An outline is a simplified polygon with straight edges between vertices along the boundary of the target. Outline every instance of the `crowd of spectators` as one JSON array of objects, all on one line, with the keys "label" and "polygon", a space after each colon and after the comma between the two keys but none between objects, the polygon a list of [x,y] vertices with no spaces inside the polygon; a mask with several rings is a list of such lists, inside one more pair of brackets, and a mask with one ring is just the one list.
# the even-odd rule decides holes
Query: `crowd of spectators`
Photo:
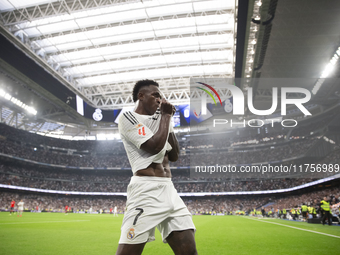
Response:
[{"label": "crowd of spectators", "polygon": [[[235,151],[221,150],[217,153],[208,151],[210,149],[202,150],[192,150],[189,152],[182,151],[178,161],[171,164],[171,166],[189,166],[190,164],[201,165],[206,165],[219,163],[220,164],[245,164],[281,160],[294,157],[301,156],[308,150],[317,139],[305,139],[278,146],[274,146],[262,148],[255,150],[239,150]],[[123,168],[130,167],[129,161],[123,148],[116,148],[115,154],[73,154],[71,155],[55,151],[47,150],[42,148],[32,147],[7,140],[3,140],[0,144],[0,152],[9,155],[44,163],[59,165],[81,167],[112,168]],[[203,153],[205,156],[201,157]]]},{"label": "crowd of spectators", "polygon": [[334,109],[316,120],[309,120],[306,122],[299,123],[298,127],[292,128],[287,128],[281,127],[278,123],[263,125],[260,129],[262,131],[255,134],[249,130],[249,134],[240,136],[233,133],[226,140],[224,136],[227,134],[217,134],[209,135],[209,132],[201,136],[197,136],[190,140],[190,143],[187,148],[218,148],[241,147],[249,145],[277,144],[297,139],[305,139],[317,135],[322,135],[324,130],[331,121],[339,115],[338,109]]},{"label": "crowd of spectators", "polygon": [[[196,135],[190,138],[190,143],[186,147],[190,149],[203,148],[219,148],[240,147],[244,147],[250,145],[263,145],[267,143],[281,143],[286,141],[288,134],[288,130],[281,129],[283,130],[276,131],[273,130],[269,133],[261,132],[263,133],[243,135],[241,136],[234,133],[227,133],[229,134],[221,133],[204,133],[204,135]],[[227,135],[228,139],[225,139]]]},{"label": "crowd of spectators", "polygon": [[331,198],[331,204],[335,204],[339,202],[340,202],[340,187],[336,187],[338,188],[326,189],[319,191],[309,192],[301,195],[297,195],[281,198],[276,200],[275,202],[276,202],[274,206],[275,209],[288,209],[298,207],[303,203],[307,205],[311,205],[315,206],[319,205],[320,201],[321,200],[325,197],[327,197]]},{"label": "crowd of spectators", "polygon": [[[180,143],[181,155],[178,161],[171,163],[171,167],[180,167],[192,165],[209,165],[218,163],[221,164],[246,164],[282,160],[304,155],[317,139],[317,136],[301,137],[293,136],[294,140],[286,139],[289,134],[289,130],[283,128],[279,130],[271,130],[270,134],[262,133],[257,135],[239,136],[223,134],[207,134],[199,136],[188,137],[183,134],[178,134],[178,139]],[[112,168],[129,168],[130,165],[124,149],[123,143],[116,140],[110,141],[73,141],[46,137],[8,126],[0,122],[0,138],[2,138],[0,149],[1,153],[39,162],[57,165],[79,167]],[[293,134],[299,134],[303,130],[311,130],[326,126],[331,117],[316,122],[312,125],[302,125],[291,130]],[[257,144],[259,143],[270,143],[270,145],[254,149],[246,146]]]},{"label": "crowd of spectators", "polygon": [[0,122],[0,135],[10,140],[31,144],[32,146],[53,147],[71,149],[81,151],[87,151],[99,153],[114,152],[118,146],[118,148],[124,146],[120,143],[104,141],[80,140],[80,141],[60,139],[48,137],[33,133],[23,130],[14,128]]},{"label": "crowd of spectators", "polygon": [[227,192],[250,191],[256,191],[273,190],[290,188],[294,187],[314,181],[313,179],[309,178],[300,178],[298,179],[274,179],[252,180],[247,180],[241,181],[231,180],[211,181],[196,183],[194,182],[190,183],[186,183],[174,182],[175,187],[178,192]]},{"label": "crowd of spectators", "polygon": [[104,171],[83,171],[75,173],[68,171],[64,171],[48,169],[36,170],[33,168],[28,166],[22,167],[17,167],[0,165],[0,183],[3,184],[10,185],[33,188],[42,189],[66,191],[98,192],[126,192],[127,186],[131,175],[129,171],[122,171],[113,175],[112,172]]},{"label": "crowd of spectators", "polygon": [[[178,134],[181,149],[179,161],[171,163],[171,167],[195,165],[235,164],[243,164],[267,162],[288,159],[305,155],[308,150],[318,141],[317,135],[321,135],[320,130],[324,130],[337,112],[333,111],[324,118],[310,124],[301,124],[298,128],[273,130],[255,135],[242,136],[222,134],[208,134],[190,137]],[[131,168],[122,143],[116,140],[110,141],[73,141],[46,137],[8,126],[0,122],[0,153],[44,163],[66,166],[108,168]],[[126,192],[132,171],[119,171],[89,170],[85,171],[46,168],[36,169],[31,166],[5,164],[0,164],[0,184],[12,185],[26,187],[50,190],[94,192]],[[292,208],[303,203],[310,204],[318,203],[324,196],[330,196],[336,202],[340,201],[340,188],[333,188],[319,191],[307,192],[297,195],[283,195],[279,197],[274,195],[258,196],[219,196],[182,198],[192,213],[217,212],[225,213],[240,210],[246,211],[261,207],[270,202],[275,209]],[[119,212],[124,213],[126,198],[115,196],[89,196],[49,195],[41,193],[30,193],[16,192],[3,189],[0,193],[0,209],[8,208],[12,199],[18,201],[23,199],[25,203],[25,208],[33,210],[38,206],[40,210],[63,210],[66,204],[74,210],[88,210],[92,207],[94,211],[102,209],[107,211],[116,205]],[[173,171],[173,182],[178,192],[210,192],[255,191],[282,189],[294,187],[316,180],[316,176],[312,175],[307,178],[290,179],[234,180],[223,178],[192,178],[187,174],[183,174]],[[340,163],[340,155],[338,149],[323,159],[319,163]],[[248,145],[259,145],[255,149]]]},{"label": "crowd of spectators", "polygon": [[[0,123],[0,152],[5,154],[39,162],[64,166],[106,168],[131,168],[122,143],[117,141],[70,141],[45,137],[10,127]],[[213,165],[217,163],[221,165],[258,163],[282,160],[303,156],[320,138],[315,136],[300,138],[287,142],[285,138],[287,133],[281,135],[282,130],[272,134],[275,139],[269,140],[277,142],[270,145],[261,146],[256,148],[248,147],[241,142],[253,137],[248,137],[228,139],[221,139],[221,135],[216,136],[210,135],[196,136],[191,139],[187,137],[180,137],[181,156],[177,162],[171,162],[171,167],[187,167],[191,165]],[[97,172],[92,171],[84,172],[66,172],[64,168],[57,170],[46,169],[45,171],[32,169],[32,167],[24,166],[11,167],[0,165],[0,183],[4,184],[35,188],[68,191],[101,192],[125,192],[130,178],[131,171],[122,171],[116,174],[104,170]],[[321,176],[311,175],[309,179],[271,179],[255,181],[250,180],[229,180],[225,178],[214,178],[201,180],[197,178],[191,178],[184,175],[177,175],[173,171],[173,179],[176,189],[180,192],[208,192],[241,191],[270,190],[294,187],[315,180]],[[337,150],[323,160],[324,163],[340,163],[340,157]],[[268,141],[263,135],[254,139]]]},{"label": "crowd of spectators", "polygon": [[220,151],[213,153],[208,153],[209,151],[196,152],[191,152],[189,156],[190,158],[191,165],[215,165],[217,161],[219,165],[237,164],[244,164],[265,162],[281,160],[287,159],[295,157],[303,156],[306,152],[312,145],[318,139],[307,139],[303,140],[295,141],[291,143],[279,146],[273,146],[255,150],[248,150],[226,151]]},{"label": "crowd of spectators", "polygon": [[72,212],[77,212],[77,210],[88,210],[92,207],[93,212],[98,211],[101,209],[107,211],[111,208],[113,208],[116,206],[119,213],[123,213],[125,209],[126,198],[122,197],[115,197],[93,196],[73,196],[43,195],[38,193],[34,194],[27,194],[8,192],[0,192],[0,209],[5,210],[9,208],[11,200],[18,201],[23,200],[25,210],[36,211],[37,206],[39,211],[58,211],[64,212],[64,208],[66,205],[71,208]]},{"label": "crowd of spectators", "polygon": [[[299,206],[303,203],[307,205],[314,205],[319,204],[321,200],[325,197],[331,198],[333,204],[338,204],[340,201],[340,188],[336,187],[294,195],[289,195],[278,197],[273,195],[259,196],[254,195],[242,196],[188,197],[183,197],[183,200],[192,214],[205,213],[219,213],[226,214],[230,212],[234,213],[239,210],[246,211],[251,211],[255,208],[259,209],[264,206],[270,203],[270,207],[274,209],[284,209],[288,210]],[[93,211],[103,210],[108,211],[116,205],[119,213],[124,213],[126,200],[126,197],[98,196],[70,196],[60,195],[28,194],[13,192],[0,192],[0,209],[4,210],[9,208],[12,199],[16,201],[23,199],[26,209],[34,211],[38,205],[39,210],[48,210],[46,211],[57,210],[62,211],[66,204],[72,208],[73,212],[80,210],[88,210],[92,207]]]},{"label": "crowd of spectators", "polygon": [[259,209],[267,204],[272,204],[269,206],[275,210],[278,209],[285,209],[287,210],[301,206],[303,202],[307,205],[313,204],[314,206],[319,204],[324,197],[330,197],[332,201],[332,204],[336,204],[340,202],[340,187],[327,189],[311,192],[307,192],[303,194],[288,196],[277,197],[273,196],[262,196],[260,197],[252,195],[239,197],[230,196],[202,198],[183,198],[191,213],[209,213],[213,212],[220,213],[227,213],[231,211],[234,213],[238,210],[248,212],[253,210],[254,208]]},{"label": "crowd of spectators", "polygon": [[192,214],[205,213],[209,214],[214,213],[221,213],[225,214],[230,212],[234,212],[237,210],[241,210],[249,208],[253,206],[257,206],[258,207],[264,205],[268,201],[268,197],[263,198],[259,197],[251,196],[247,197],[246,196],[242,197],[221,197],[199,198],[192,199],[190,198],[183,198],[183,199],[187,206],[189,210]]},{"label": "crowd of spectators", "polygon": [[[96,192],[126,192],[130,179],[131,175],[130,171],[105,171],[95,170],[91,171],[87,170],[64,171],[49,169],[36,169],[31,166],[13,166],[0,164],[0,184],[41,189],[67,191]],[[255,180],[250,179],[240,180],[235,180],[224,178],[211,178],[207,179],[199,178],[192,178],[187,174],[183,174],[179,171],[174,171],[172,180],[178,192],[220,192],[243,191],[254,191],[284,189],[294,187],[316,180],[311,178],[285,179],[284,178]]]},{"label": "crowd of spectators", "polygon": [[[121,155],[117,155],[118,149],[115,154],[110,155],[102,154],[95,155],[87,154],[76,154],[70,155],[63,153],[54,151],[46,150],[42,148],[32,147],[23,145],[9,141],[5,140],[1,141],[0,148],[1,153],[26,159],[32,160],[37,162],[41,162],[51,164],[68,166],[85,167],[97,167],[101,168],[114,167],[128,167],[129,165],[128,160],[125,154]],[[121,152],[125,152],[122,149]]]}]

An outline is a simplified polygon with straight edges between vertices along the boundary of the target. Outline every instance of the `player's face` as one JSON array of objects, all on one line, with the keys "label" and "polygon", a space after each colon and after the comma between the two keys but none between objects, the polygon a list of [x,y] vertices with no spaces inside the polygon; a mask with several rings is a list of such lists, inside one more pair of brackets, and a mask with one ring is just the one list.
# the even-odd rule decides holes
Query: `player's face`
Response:
[{"label": "player's face", "polygon": [[145,90],[143,103],[148,114],[153,115],[160,106],[161,100],[162,98],[161,93],[158,87],[153,85],[151,85],[145,88],[148,88]]}]

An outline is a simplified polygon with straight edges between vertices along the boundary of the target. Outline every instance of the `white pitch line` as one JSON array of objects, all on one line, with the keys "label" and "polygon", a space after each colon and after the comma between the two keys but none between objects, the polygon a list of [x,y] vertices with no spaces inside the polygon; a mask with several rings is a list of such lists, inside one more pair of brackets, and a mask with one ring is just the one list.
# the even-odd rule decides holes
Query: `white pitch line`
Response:
[{"label": "white pitch line", "polygon": [[74,221],[50,221],[34,222],[22,222],[6,223],[0,223],[1,225],[8,224],[29,224],[44,223],[58,223],[73,222],[82,222],[91,221],[89,220],[76,220]]},{"label": "white pitch line", "polygon": [[[263,222],[265,223],[274,224],[282,226],[291,228],[300,230],[314,233],[328,236],[338,238],[340,238],[340,236],[333,235],[320,232],[304,229],[283,224],[272,222],[264,221],[260,219],[257,219],[257,221]],[[251,219],[251,220],[255,220],[256,221],[255,219]],[[251,218],[246,218],[249,219]]]}]

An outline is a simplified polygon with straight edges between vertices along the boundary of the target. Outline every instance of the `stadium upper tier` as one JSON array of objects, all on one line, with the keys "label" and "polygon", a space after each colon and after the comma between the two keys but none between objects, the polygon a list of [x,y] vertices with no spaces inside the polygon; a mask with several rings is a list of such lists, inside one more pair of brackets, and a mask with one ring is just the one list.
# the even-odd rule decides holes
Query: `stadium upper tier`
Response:
[{"label": "stadium upper tier", "polygon": [[[42,169],[38,170],[34,167],[26,166],[0,165],[0,184],[48,190],[70,191],[91,192],[125,192],[131,176],[129,171],[110,172],[86,171],[64,171],[48,169]],[[205,192],[254,191],[284,189],[298,186],[316,180],[312,178],[290,179],[276,179],[254,180],[231,180],[219,178],[204,180],[195,179],[180,171],[174,171],[172,179],[178,192]]]},{"label": "stadium upper tier", "polygon": [[[288,159],[306,156],[307,151],[320,140],[313,137],[309,139],[301,139],[279,145],[274,146],[261,147],[256,150],[238,150],[230,151],[226,148],[225,150],[218,150],[218,154],[213,148],[206,148],[188,151],[183,149],[181,152],[182,154],[177,162],[171,164],[172,167],[188,167],[191,161],[197,162],[196,164],[202,165],[217,164],[213,162],[219,162],[219,164],[246,164],[275,161],[279,160],[283,161]],[[130,168],[129,162],[125,152],[122,148],[117,147],[114,153],[110,154],[92,154],[88,153],[82,154],[64,152],[57,149],[39,148],[23,142],[19,144],[10,140],[5,140],[1,142],[0,152],[6,155],[18,157],[38,162],[62,166],[83,167],[106,168]]]},{"label": "stadium upper tier", "polygon": [[[233,147],[242,147],[252,144],[267,144],[288,141],[297,137],[306,137],[317,134],[322,135],[326,127],[335,117],[338,114],[337,107],[326,114],[304,122],[302,120],[296,128],[285,128],[279,125],[268,124],[258,129],[250,129],[244,128],[241,134],[236,131],[225,133],[219,133],[209,134],[209,130],[205,131],[201,131],[197,135],[195,131],[183,133],[176,133],[182,148],[189,149],[194,148],[198,148],[202,146],[212,146],[216,148]],[[0,123],[0,138],[27,144],[39,148],[58,148],[60,152],[70,150],[76,153],[104,154],[113,153],[117,150],[123,150],[123,145],[118,140],[106,141],[101,141],[83,140],[79,141],[59,139],[40,135],[16,128]],[[195,139],[190,140],[189,134],[195,135]]]},{"label": "stadium upper tier", "polygon": [[[317,144],[321,137],[315,130],[320,130],[320,126],[325,127],[326,123],[322,121],[323,125],[314,125],[314,134],[304,137],[291,137],[283,131],[278,131],[272,135],[267,134],[265,141],[262,135],[250,137],[248,136],[238,137],[228,134],[212,134],[206,133],[192,139],[188,136],[179,136],[181,155],[178,161],[171,164],[172,167],[187,167],[194,161],[203,164],[210,164],[214,162],[219,162],[219,164],[250,164],[274,161],[282,161],[299,157],[308,156],[306,153]],[[0,123],[0,134],[3,140],[1,143],[0,152],[7,155],[38,162],[62,166],[100,168],[130,168],[130,166],[122,143],[116,140],[112,141],[70,141],[45,137],[10,127]],[[259,144],[253,143],[246,144],[247,141],[255,141],[263,141]],[[207,155],[202,158],[202,154]]]}]

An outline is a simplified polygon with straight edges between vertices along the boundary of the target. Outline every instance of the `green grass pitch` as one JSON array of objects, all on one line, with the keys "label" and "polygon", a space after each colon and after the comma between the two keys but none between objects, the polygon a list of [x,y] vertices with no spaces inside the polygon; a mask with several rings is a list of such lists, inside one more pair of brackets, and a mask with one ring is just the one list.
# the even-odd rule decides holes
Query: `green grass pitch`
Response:
[{"label": "green grass pitch", "polygon": [[[310,224],[302,222],[293,222],[271,219],[261,220],[240,216],[192,216],[197,229],[196,239],[198,254],[249,254],[253,255],[260,254],[309,254],[340,254],[340,227],[317,224]],[[34,255],[87,254],[115,254],[120,234],[120,226],[124,216],[114,217],[110,215],[100,215],[48,213],[24,213],[22,218],[2,212],[0,216],[0,254]],[[169,246],[162,243],[160,234],[156,229],[156,241],[147,244],[142,254],[173,254]],[[310,230],[315,232],[302,231],[301,229]],[[322,235],[321,232],[333,236]],[[273,223],[278,223],[287,226],[277,225]],[[285,227],[290,225],[296,228]]]}]

